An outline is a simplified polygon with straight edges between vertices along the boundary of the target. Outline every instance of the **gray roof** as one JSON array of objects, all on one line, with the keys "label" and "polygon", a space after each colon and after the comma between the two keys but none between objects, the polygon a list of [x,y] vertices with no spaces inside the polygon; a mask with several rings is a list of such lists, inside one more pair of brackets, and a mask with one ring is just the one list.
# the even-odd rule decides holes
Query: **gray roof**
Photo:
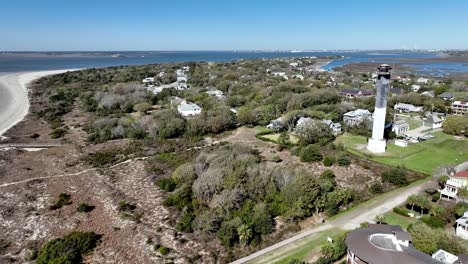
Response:
[{"label": "gray roof", "polygon": [[411,240],[410,235],[402,230],[400,226],[390,225],[380,225],[370,224],[369,227],[356,230],[349,233],[346,239],[346,244],[349,250],[355,254],[360,259],[368,263],[372,264],[376,263],[381,264],[408,263],[417,264],[442,264],[430,256],[414,248],[411,244],[407,247],[398,243],[398,245],[402,250],[397,250],[397,246],[383,235],[396,235],[398,239],[405,240]]},{"label": "gray roof", "polygon": [[178,110],[181,111],[196,111],[202,109],[199,106],[193,103],[192,103],[186,102],[188,103],[182,103],[178,106]]},{"label": "gray roof", "polygon": [[449,92],[445,92],[441,94],[440,93],[439,97],[448,98],[452,98],[454,97],[453,93]]}]

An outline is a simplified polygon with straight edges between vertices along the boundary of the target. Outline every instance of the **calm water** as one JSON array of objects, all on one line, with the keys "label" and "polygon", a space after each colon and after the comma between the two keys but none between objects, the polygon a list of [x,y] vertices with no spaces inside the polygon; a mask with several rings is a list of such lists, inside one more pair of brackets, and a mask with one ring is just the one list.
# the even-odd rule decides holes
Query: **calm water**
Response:
[{"label": "calm water", "polygon": [[[12,72],[63,69],[82,68],[97,68],[124,65],[135,65],[176,62],[201,61],[228,61],[241,59],[262,58],[288,57],[321,56],[344,56],[343,59],[335,60],[322,68],[330,70],[335,67],[350,63],[361,62],[383,62],[387,59],[410,58],[432,58],[437,56],[437,53],[421,52],[301,52],[297,53],[285,52],[245,52],[223,51],[178,51],[176,52],[119,52],[123,57],[114,58],[110,57],[30,57],[0,56],[0,72]],[[468,72],[468,64],[457,62],[447,62],[441,63],[403,63],[406,65],[415,68],[418,73],[427,74],[437,76],[443,76],[451,73]],[[391,61],[396,63],[399,61]]]}]

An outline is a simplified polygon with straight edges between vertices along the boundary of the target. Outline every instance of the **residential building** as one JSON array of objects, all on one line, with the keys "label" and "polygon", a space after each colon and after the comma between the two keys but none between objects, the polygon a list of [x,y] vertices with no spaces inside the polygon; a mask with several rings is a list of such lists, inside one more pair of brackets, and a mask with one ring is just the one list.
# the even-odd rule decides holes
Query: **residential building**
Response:
[{"label": "residential building", "polygon": [[289,79],[287,76],[285,72],[272,72],[271,74],[274,76],[278,77],[282,77],[287,80]]},{"label": "residential building", "polygon": [[322,120],[323,123],[329,126],[332,130],[334,135],[337,135],[341,133],[342,132],[342,128],[340,123],[335,123],[331,120]]},{"label": "residential building", "polygon": [[456,101],[452,103],[451,108],[453,113],[456,114],[467,114],[468,112],[468,102],[464,101]]},{"label": "residential building", "polygon": [[440,199],[452,200],[451,199],[457,200],[458,189],[465,188],[468,186],[468,171],[461,171],[456,173],[451,176],[449,176],[449,180],[446,181],[445,186],[441,191]]},{"label": "residential building", "polygon": [[194,116],[200,114],[202,109],[201,108],[201,107],[195,104],[190,102],[182,101],[177,107],[177,109],[180,114],[185,117]]},{"label": "residential building", "polygon": [[456,230],[456,235],[464,239],[468,239],[468,211],[466,212],[465,212],[463,216],[456,220],[457,225]]},{"label": "residential building", "polygon": [[409,124],[405,122],[407,121],[402,120],[398,120],[393,124],[392,129],[392,131],[394,131],[396,135],[402,135],[406,134],[409,130]]},{"label": "residential building", "polygon": [[438,116],[434,114],[429,116],[424,120],[423,124],[424,126],[429,127],[433,129],[440,128],[442,127],[443,119],[442,119]]},{"label": "residential building", "polygon": [[443,263],[422,252],[417,250],[411,243],[412,238],[410,234],[403,231],[400,226],[392,225],[387,225],[369,224],[368,228],[363,228],[355,230],[349,233],[345,241],[348,248],[347,253],[347,264],[392,264],[396,263],[427,264],[441,264]]},{"label": "residential building", "polygon": [[299,74],[295,75],[293,75],[292,78],[297,79],[304,80],[304,79],[303,75]]},{"label": "residential building", "polygon": [[428,84],[429,83],[429,79],[421,77],[417,79],[417,83],[424,84]]},{"label": "residential building", "polygon": [[450,92],[445,92],[441,94],[437,97],[439,97],[445,100],[453,100],[454,96],[454,94]]},{"label": "residential building", "polygon": [[346,98],[363,97],[370,96],[374,95],[374,94],[373,90],[368,89],[364,90],[356,89],[344,89],[339,93],[342,95],[346,97]]},{"label": "residential building", "polygon": [[308,123],[313,122],[314,122],[314,119],[313,119],[309,117],[300,117],[296,123],[296,128],[300,127]]},{"label": "residential building", "polygon": [[412,85],[411,86],[411,91],[414,92],[418,92],[420,90],[421,86],[416,84]]},{"label": "residential building", "polygon": [[206,93],[211,96],[219,98],[225,98],[224,93],[222,91],[218,90],[209,90],[211,91],[207,91]]},{"label": "residential building", "polygon": [[422,93],[421,94],[421,95],[429,97],[433,97],[432,98],[436,95],[435,94],[433,90],[429,91],[426,91]]},{"label": "residential building", "polygon": [[394,106],[394,109],[399,111],[402,112],[407,112],[405,113],[414,112],[418,112],[422,111],[422,107],[417,107],[411,104],[399,103]]},{"label": "residential building", "polygon": [[400,88],[390,88],[390,94],[391,92],[392,96],[396,96],[401,95],[404,93],[404,90]]},{"label": "residential building", "polygon": [[282,129],[283,127],[284,129],[285,124],[283,120],[283,117],[280,117],[276,119],[271,121],[269,125],[267,125],[267,128],[277,131]]},{"label": "residential building", "polygon": [[184,82],[180,82],[182,83],[178,83],[177,88],[177,90],[181,91],[184,90],[188,89],[188,87],[186,83]]},{"label": "residential building", "polygon": [[371,120],[372,116],[372,115],[368,110],[362,109],[356,109],[358,110],[351,111],[344,114],[343,119],[344,123],[348,126],[352,126],[357,125],[367,120]]},{"label": "residential building", "polygon": [[432,256],[432,258],[441,262],[441,263],[448,264],[453,264],[458,263],[456,264],[468,263],[468,262],[461,262],[458,256],[452,254],[448,252],[441,249],[437,250]]},{"label": "residential building", "polygon": [[152,84],[153,84],[155,80],[154,77],[148,77],[142,80],[143,84],[147,85]]}]

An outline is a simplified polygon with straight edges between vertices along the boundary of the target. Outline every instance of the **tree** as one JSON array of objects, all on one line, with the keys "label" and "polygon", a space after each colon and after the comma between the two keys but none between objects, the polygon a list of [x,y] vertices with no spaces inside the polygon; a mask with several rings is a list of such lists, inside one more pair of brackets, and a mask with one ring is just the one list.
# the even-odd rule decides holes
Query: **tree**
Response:
[{"label": "tree", "polygon": [[459,116],[453,115],[452,116],[448,116],[446,120],[443,123],[443,131],[448,134],[455,135],[463,135],[468,136],[468,115]]},{"label": "tree", "polygon": [[386,171],[382,173],[381,177],[383,182],[388,182],[394,185],[399,186],[404,186],[408,184],[407,174],[406,170],[400,167],[396,167]]},{"label": "tree", "polygon": [[424,223],[420,222],[412,223],[408,228],[408,232],[412,235],[412,242],[415,247],[419,250],[424,252],[428,254],[433,254],[438,248],[437,241],[438,235],[437,237],[437,232]]},{"label": "tree", "polygon": [[329,126],[317,120],[307,121],[297,127],[295,131],[301,141],[307,144],[313,144],[320,143],[325,144],[331,142],[334,138],[333,132]]},{"label": "tree", "polygon": [[239,237],[240,242],[245,245],[247,245],[252,237],[252,230],[248,225],[244,224],[243,224],[237,228],[237,232]]},{"label": "tree", "polygon": [[290,143],[290,138],[288,132],[285,131],[281,133],[278,138],[278,142],[281,146],[285,147],[289,145]]},{"label": "tree", "polygon": [[460,202],[455,205],[454,210],[455,213],[457,218],[463,216],[466,211],[468,211],[468,203],[462,202]]},{"label": "tree", "polygon": [[306,162],[313,162],[320,161],[322,160],[322,156],[318,145],[308,145],[302,149],[300,156],[301,161]]},{"label": "tree", "polygon": [[133,109],[138,112],[145,113],[150,109],[151,109],[151,105],[150,104],[146,102],[144,102],[134,105]]}]

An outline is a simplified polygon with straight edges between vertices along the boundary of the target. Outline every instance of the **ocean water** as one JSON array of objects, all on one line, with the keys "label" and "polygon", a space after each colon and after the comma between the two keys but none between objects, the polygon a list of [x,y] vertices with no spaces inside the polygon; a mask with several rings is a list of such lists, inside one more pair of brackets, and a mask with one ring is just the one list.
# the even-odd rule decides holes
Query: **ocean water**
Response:
[{"label": "ocean water", "polygon": [[[125,65],[137,65],[161,63],[199,61],[212,61],[214,62],[258,58],[297,57],[314,56],[318,57],[325,56],[343,56],[344,58],[333,61],[322,68],[326,70],[331,70],[335,67],[344,65],[349,63],[364,62],[379,62],[384,63],[387,59],[391,59],[393,63],[398,63],[398,58],[433,58],[438,56],[438,53],[426,52],[389,52],[385,51],[381,52],[347,52],[343,51],[333,52],[299,52],[231,51],[180,51],[168,52],[161,51],[157,52],[115,52],[123,56],[115,58],[107,56],[97,57],[53,57],[49,56],[45,57],[5,56],[0,55],[0,73],[5,72],[15,72],[81,68],[96,68]],[[453,73],[468,72],[468,64],[457,62],[444,62],[412,63],[404,62],[404,65],[415,68],[418,73],[436,76],[444,76]]]}]

